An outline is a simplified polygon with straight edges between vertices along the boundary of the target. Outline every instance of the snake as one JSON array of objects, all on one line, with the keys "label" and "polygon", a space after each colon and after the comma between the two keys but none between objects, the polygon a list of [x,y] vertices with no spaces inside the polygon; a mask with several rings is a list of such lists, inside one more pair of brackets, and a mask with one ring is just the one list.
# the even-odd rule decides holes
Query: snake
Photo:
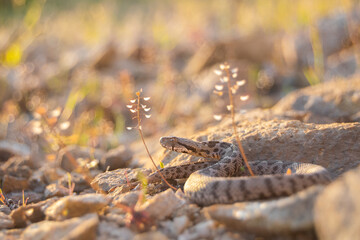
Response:
[{"label": "snake", "polygon": [[[249,171],[246,167],[238,145],[221,141],[207,141],[199,142],[184,138],[170,136],[160,138],[160,145],[168,150],[200,157],[212,160],[162,168],[160,171],[166,179],[176,179],[187,178],[184,187],[185,196],[192,202],[200,206],[206,206],[214,204],[227,204],[238,202],[271,199],[291,195],[308,187],[319,184],[326,185],[331,181],[331,176],[327,169],[319,165],[308,163],[258,160],[248,162],[255,176],[251,176]],[[148,177],[149,182],[161,180],[159,172],[155,172]]]}]

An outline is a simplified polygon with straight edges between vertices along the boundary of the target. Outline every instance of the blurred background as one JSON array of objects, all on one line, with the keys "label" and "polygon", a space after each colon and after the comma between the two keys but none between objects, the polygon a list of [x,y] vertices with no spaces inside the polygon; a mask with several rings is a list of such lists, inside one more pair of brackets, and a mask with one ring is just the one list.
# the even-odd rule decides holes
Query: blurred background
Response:
[{"label": "blurred background", "polygon": [[[226,113],[226,95],[222,98],[213,94],[214,85],[220,81],[214,70],[225,61],[238,70],[238,78],[246,80],[246,84],[238,94],[249,94],[249,100],[237,106],[237,111],[259,107],[267,109],[288,93],[296,89],[329,81],[335,78],[348,77],[357,73],[360,14],[357,1],[345,0],[308,0],[296,1],[244,0],[172,1],[160,0],[106,1],[86,0],[0,0],[0,139],[10,139],[22,142],[37,141],[45,151],[57,151],[63,145],[75,144],[101,148],[106,150],[121,144],[128,144],[138,139],[137,132],[125,128],[137,125],[126,106],[141,88],[143,97],[152,97],[147,103],[152,117],[141,122],[145,136],[159,136],[172,132],[176,126],[184,126],[184,132],[204,129],[216,123],[212,114]],[[55,136],[62,141],[50,140]]]}]

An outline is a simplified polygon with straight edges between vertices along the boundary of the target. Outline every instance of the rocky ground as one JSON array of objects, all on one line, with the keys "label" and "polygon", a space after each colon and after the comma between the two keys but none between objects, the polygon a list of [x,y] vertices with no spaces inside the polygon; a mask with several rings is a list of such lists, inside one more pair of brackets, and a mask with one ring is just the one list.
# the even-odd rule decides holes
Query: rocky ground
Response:
[{"label": "rocky ground", "polygon": [[[173,182],[179,189],[174,191],[161,184],[146,184],[129,191],[130,182],[139,180],[139,174],[144,177],[152,171],[147,168],[132,168],[132,154],[127,148],[122,147],[106,152],[73,146],[65,148],[53,164],[37,165],[30,160],[31,152],[28,146],[5,140],[0,141],[1,168],[0,173],[5,204],[0,205],[0,238],[5,239],[217,239],[355,239],[360,235],[360,194],[359,182],[360,170],[358,166],[360,162],[360,77],[348,78],[310,87],[290,93],[272,108],[267,110],[257,109],[236,116],[237,126],[248,160],[277,160],[303,162],[318,164],[328,169],[332,175],[334,181],[327,186],[315,186],[288,197],[266,201],[247,202],[228,205],[214,205],[202,208],[188,202],[184,196],[181,188],[184,181]],[[192,135],[182,135],[181,129],[174,130],[182,137],[187,137],[198,140],[213,140],[234,141],[229,120],[225,119],[220,123]],[[199,160],[197,158],[160,149],[157,154],[166,167]],[[91,157],[101,159],[100,164],[84,173],[77,173],[71,159],[85,159]],[[23,198],[28,198],[25,205]]]},{"label": "rocky ground", "polygon": [[[112,4],[85,2],[85,7],[46,14],[48,1],[31,1],[34,5],[19,1],[5,1],[10,9],[21,2],[29,13],[0,29],[0,239],[7,239],[229,239],[357,239],[360,234],[360,103],[359,40],[360,12],[357,4],[329,6],[330,1],[314,1],[280,2],[269,5],[250,1],[222,1],[217,2],[179,1],[169,5],[159,1],[151,12],[154,2],[141,1],[139,9],[133,12],[121,1],[121,12]],[[225,117],[220,123],[213,119],[214,114],[227,115],[228,96],[225,91],[221,97],[214,94],[214,87],[220,83],[219,76],[213,73],[226,61],[237,70],[237,80],[246,82],[233,97],[237,99],[245,93],[251,97],[236,109],[235,122],[248,160],[277,160],[318,164],[328,169],[333,180],[328,186],[314,186],[291,196],[277,199],[200,207],[187,200],[182,190],[186,179],[172,180],[175,191],[163,183],[148,183],[146,177],[155,170],[136,129],[127,132],[126,127],[136,126],[128,107],[137,92],[152,98],[145,107],[152,116],[140,122],[146,142],[156,163],[165,167],[198,162],[199,158],[162,149],[158,141],[161,136],[171,135],[203,141],[212,140],[234,142],[231,118]],[[241,19],[250,26],[247,30],[238,24]],[[39,15],[29,26],[31,14]],[[199,18],[194,23],[191,14]]]}]

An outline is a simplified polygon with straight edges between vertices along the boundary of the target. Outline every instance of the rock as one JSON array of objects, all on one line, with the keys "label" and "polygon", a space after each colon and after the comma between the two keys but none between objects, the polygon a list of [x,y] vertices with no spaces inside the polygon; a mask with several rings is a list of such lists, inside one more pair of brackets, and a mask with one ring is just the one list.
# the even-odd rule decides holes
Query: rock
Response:
[{"label": "rock", "polygon": [[39,169],[35,171],[34,171],[28,181],[30,189],[34,190],[36,192],[44,192],[46,185],[44,179],[43,169]]},{"label": "rock", "polygon": [[114,222],[101,221],[98,228],[98,234],[97,239],[102,240],[124,240],[133,239],[135,234],[128,228],[124,227],[119,228],[117,224],[113,223]]},{"label": "rock", "polygon": [[7,215],[11,213],[11,209],[6,205],[0,205],[0,212],[7,214]]},{"label": "rock", "polygon": [[31,225],[27,227],[21,235],[22,239],[31,239],[36,240],[55,239],[96,239],[96,232],[99,221],[97,214],[91,213],[93,214],[88,214],[81,217],[74,218],[67,220],[59,222],[49,221],[44,221],[37,223]]},{"label": "rock", "polygon": [[5,174],[3,178],[2,188],[5,193],[11,192],[14,191],[18,191],[25,190],[29,188],[29,184],[27,179],[18,177],[16,177],[9,175]]},{"label": "rock", "polygon": [[[90,184],[84,176],[83,174],[75,173],[77,172],[72,172],[71,175],[71,183],[75,183],[74,192],[79,193],[85,190],[90,188]],[[65,187],[63,188],[68,188],[69,182],[69,178],[67,174],[58,180],[58,183],[59,185]]]},{"label": "rock", "polygon": [[168,237],[162,233],[158,231],[150,231],[148,232],[135,235],[134,240],[151,240],[155,239],[160,240],[168,240]]},{"label": "rock", "polygon": [[45,214],[49,219],[60,220],[76,217],[82,216],[88,213],[101,212],[108,204],[109,200],[104,196],[100,194],[87,194],[78,196],[74,195],[62,198],[56,202],[46,209]]},{"label": "rock", "polygon": [[32,171],[29,166],[28,167],[29,163],[28,157],[18,156],[14,156],[9,159],[3,164],[1,165],[2,175],[2,186],[3,190],[5,193],[13,191],[21,190],[25,190],[29,188],[29,184],[28,180],[31,176],[32,175]]},{"label": "rock", "polygon": [[[99,161],[105,153],[101,150],[92,148],[75,146],[76,145],[71,145],[73,146],[67,146],[59,151],[57,162],[61,168],[69,172],[72,172],[79,164],[78,159],[88,160],[89,161],[95,159]],[[76,162],[73,161],[76,160]]]},{"label": "rock", "polygon": [[48,207],[57,200],[57,198],[54,198],[50,199],[33,204],[30,204],[25,206],[21,206],[11,212],[10,216],[14,222],[14,226],[19,228],[20,227],[26,227],[28,224],[38,222],[44,220],[45,216],[44,212],[46,209]]},{"label": "rock", "polygon": [[211,220],[208,220],[204,222],[201,222],[188,229],[182,234],[179,236],[178,237],[179,240],[186,240],[205,239],[211,239],[214,237],[216,230],[216,224],[215,222]]},{"label": "rock", "polygon": [[104,220],[108,222],[116,223],[119,226],[126,226],[127,222],[126,215],[124,215],[124,213],[123,209],[120,208],[116,206],[117,207],[110,208],[106,210],[106,215],[102,217],[102,220]]},{"label": "rock", "polygon": [[151,172],[151,170],[149,169],[142,169],[140,168],[136,169],[132,169],[126,168],[128,169],[119,169],[112,171],[108,171],[104,173],[99,174],[95,177],[91,183],[91,186],[93,189],[102,193],[107,193],[111,190],[116,188],[116,187],[124,185],[125,186],[129,183],[136,181],[138,181],[137,175],[140,173],[144,176],[148,176]]},{"label": "rock", "polygon": [[177,218],[175,217],[180,217],[185,215],[190,217],[192,221],[193,220],[202,220],[206,218],[202,215],[204,215],[201,210],[202,210],[198,205],[194,204],[186,204],[181,207],[181,208],[176,210],[172,215],[172,217]]},{"label": "rock", "polygon": [[61,197],[64,196],[69,195],[69,189],[66,188],[56,183],[52,184],[50,184],[46,186],[44,193],[45,198],[57,197]]},{"label": "rock", "polygon": [[3,239],[21,239],[20,237],[21,233],[22,235],[23,229],[9,229],[7,230],[0,230],[0,238]]},{"label": "rock", "polygon": [[169,235],[174,238],[175,238],[185,231],[185,229],[191,225],[191,222],[189,218],[185,215],[182,216],[174,218],[172,221],[164,221],[160,223],[167,235]]},{"label": "rock", "polygon": [[327,187],[319,196],[315,205],[315,224],[316,232],[320,240],[321,239],[357,239],[360,235],[360,190],[359,186],[360,178],[360,166],[355,169],[347,172],[338,179],[329,185]]},{"label": "rock", "polygon": [[11,217],[6,214],[2,212],[0,212],[0,229],[13,228],[14,224],[14,223]]},{"label": "rock", "polygon": [[353,50],[347,50],[349,51],[344,50],[346,51],[342,51],[338,54],[329,57],[326,62],[326,68],[324,74],[324,79],[327,80],[331,80],[337,78],[349,78],[354,74],[356,73],[357,69],[357,62],[356,55]]},{"label": "rock", "polygon": [[149,214],[152,219],[161,220],[165,219],[167,217],[171,216],[171,215],[175,210],[179,208],[185,204],[184,200],[178,198],[175,194],[172,189],[169,189],[156,195],[152,198],[148,200],[142,205],[139,208],[139,210],[144,211]]},{"label": "rock", "polygon": [[17,156],[13,157],[12,157],[4,163],[1,167],[2,170],[7,174],[15,177],[22,178],[30,178],[32,174],[32,171],[29,166],[29,158],[25,157]]},{"label": "rock", "polygon": [[124,200],[124,198],[115,199],[113,203],[117,208],[123,212],[127,212],[125,218],[120,218],[120,221],[117,220],[118,216],[117,215],[107,214],[107,219],[116,219],[115,221],[120,223],[122,222],[126,224],[126,226],[135,231],[140,232],[144,232],[149,230],[157,221],[162,220],[170,216],[175,213],[177,209],[181,208],[186,201],[178,198],[176,196],[172,190],[168,189],[166,191],[156,195],[141,205],[141,201],[139,201],[139,194],[143,194],[139,191],[134,193],[137,195],[132,195],[133,192],[129,193],[123,194],[124,196],[128,196],[133,199],[129,206],[124,204],[121,200]]},{"label": "rock", "polygon": [[11,211],[12,211],[17,208],[19,207],[19,202],[16,202],[14,201],[10,198],[6,198],[5,197],[4,202],[6,205],[10,210]]},{"label": "rock", "polygon": [[60,168],[46,167],[43,169],[41,169],[41,170],[43,174],[44,182],[47,183],[47,184],[56,182],[59,179],[65,175],[66,175],[66,171]]},{"label": "rock", "polygon": [[30,149],[27,145],[12,141],[8,140],[1,140],[0,143],[0,162],[2,162],[8,160],[10,157],[15,156],[21,156],[26,157],[30,156]]},{"label": "rock", "polygon": [[[328,169],[335,177],[359,164],[360,134],[360,123],[309,124],[293,120],[275,120],[267,121],[254,119],[250,121],[240,117],[237,117],[236,122],[240,138],[247,157],[249,161],[258,160],[275,160],[311,163],[320,165]],[[216,140],[228,142],[235,142],[231,128],[231,123],[228,119],[217,125],[197,134],[193,139],[201,141]],[[172,162],[168,165],[178,165],[183,163],[193,162],[198,160],[198,158],[184,154],[180,154],[175,158],[171,160],[172,154],[166,155],[170,151],[165,151],[164,163]]]},{"label": "rock", "polygon": [[309,123],[324,124],[328,124],[336,122],[332,119],[325,116],[321,116],[313,113],[311,112],[293,111],[302,114],[301,121],[304,122]]},{"label": "rock", "polygon": [[360,111],[360,77],[356,76],[351,79],[345,79],[328,82],[314,86],[307,87],[293,92],[281,99],[272,109],[275,113],[280,114],[290,110],[310,112],[315,115],[333,119],[333,121],[349,121],[352,115]]},{"label": "rock", "polygon": [[[38,193],[30,190],[26,190],[25,192],[24,190],[24,198],[27,199],[27,204],[28,204],[41,201],[42,199],[43,201],[44,196],[42,193]],[[20,192],[12,192],[7,194],[7,197],[17,203],[19,203],[22,205],[23,194],[22,191]]]},{"label": "rock", "polygon": [[139,199],[140,194],[142,194],[142,191],[133,191],[121,194],[116,193],[116,189],[114,192],[110,194],[110,196],[114,196],[113,200],[113,204],[116,205],[116,204],[120,204],[128,206],[135,206]]},{"label": "rock", "polygon": [[358,112],[357,113],[352,115],[351,117],[351,121],[358,122],[360,122],[360,111]]},{"label": "rock", "polygon": [[114,170],[120,168],[124,168],[128,167],[131,162],[132,158],[133,155],[131,151],[127,149],[124,145],[120,145],[120,146],[114,149],[109,150],[100,161],[100,166],[103,171],[110,170]]},{"label": "rock", "polygon": [[317,196],[322,190],[324,186],[316,186],[297,193],[294,195],[276,200],[260,202],[242,203],[238,203],[231,205],[215,205],[204,209],[210,218],[224,225],[228,228],[236,231],[253,233],[259,235],[269,235],[292,234],[298,232],[313,231],[313,213],[314,203]]}]

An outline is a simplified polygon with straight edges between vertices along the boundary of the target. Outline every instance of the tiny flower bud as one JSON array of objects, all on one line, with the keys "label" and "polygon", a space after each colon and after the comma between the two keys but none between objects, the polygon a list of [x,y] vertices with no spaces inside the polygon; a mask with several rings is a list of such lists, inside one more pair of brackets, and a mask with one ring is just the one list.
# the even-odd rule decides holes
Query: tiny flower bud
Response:
[{"label": "tiny flower bud", "polygon": [[233,73],[237,73],[238,72],[238,68],[234,68],[230,71]]},{"label": "tiny flower bud", "polygon": [[215,91],[214,89],[213,93],[219,96],[222,96],[223,94],[223,92],[221,91]]},{"label": "tiny flower bud", "polygon": [[240,100],[242,101],[246,101],[249,97],[249,95],[243,95],[245,96],[240,96]]},{"label": "tiny flower bud", "polygon": [[234,107],[231,105],[227,105],[227,110],[231,111],[230,110]]},{"label": "tiny flower bud", "polygon": [[214,73],[219,76],[222,75],[222,71],[218,70],[214,70]]},{"label": "tiny flower bud", "polygon": [[65,130],[69,128],[70,124],[70,122],[68,121],[64,122],[62,122],[59,127],[60,127],[61,130]]},{"label": "tiny flower bud", "polygon": [[222,116],[220,115],[213,115],[213,117],[215,120],[220,121],[222,118]]},{"label": "tiny flower bud", "polygon": [[219,91],[223,90],[223,85],[215,85],[215,89]]},{"label": "tiny flower bud", "polygon": [[239,80],[241,81],[237,81],[236,83],[238,86],[242,86],[247,82],[244,80]]}]

